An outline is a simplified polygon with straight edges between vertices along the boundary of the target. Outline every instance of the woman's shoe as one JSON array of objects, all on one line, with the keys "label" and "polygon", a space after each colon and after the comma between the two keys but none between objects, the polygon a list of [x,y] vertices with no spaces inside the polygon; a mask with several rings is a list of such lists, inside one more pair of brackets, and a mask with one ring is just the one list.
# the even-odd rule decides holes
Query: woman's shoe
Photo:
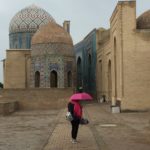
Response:
[{"label": "woman's shoe", "polygon": [[72,139],[72,143],[75,144],[77,143],[77,140],[76,139]]}]

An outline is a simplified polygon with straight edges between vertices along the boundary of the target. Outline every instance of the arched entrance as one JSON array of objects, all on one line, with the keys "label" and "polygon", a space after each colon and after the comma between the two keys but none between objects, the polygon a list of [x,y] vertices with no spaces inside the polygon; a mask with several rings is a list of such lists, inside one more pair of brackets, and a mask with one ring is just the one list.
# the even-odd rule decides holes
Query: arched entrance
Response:
[{"label": "arched entrance", "polygon": [[99,84],[98,82],[99,87],[99,91],[101,94],[102,90],[102,85],[103,87],[102,80],[102,60],[99,60],[98,68],[98,72],[99,76],[98,74],[99,78],[98,77]]},{"label": "arched entrance", "polygon": [[58,81],[57,76],[57,72],[53,70],[50,74],[50,87],[57,87],[57,79]]},{"label": "arched entrance", "polygon": [[115,94],[114,97],[115,98],[113,103],[116,104],[117,94],[117,47],[116,36],[114,39],[114,72],[115,80],[114,85],[115,83],[114,87],[114,91],[115,89],[114,94]]},{"label": "arched entrance", "polygon": [[35,86],[36,88],[40,87],[40,73],[41,72],[37,71],[35,73]]},{"label": "arched entrance", "polygon": [[108,66],[108,100],[111,101],[112,97],[112,83],[111,70],[111,61],[109,59]]},{"label": "arched entrance", "polygon": [[82,64],[80,56],[77,60],[77,87],[82,87]]},{"label": "arched entrance", "polygon": [[90,53],[88,56],[88,84],[87,82],[88,86],[88,91],[92,92],[90,91],[93,90],[92,88],[92,84],[91,86],[92,82],[91,80],[91,76],[92,70],[91,72],[92,67],[91,66],[92,62],[92,58]]},{"label": "arched entrance", "polygon": [[67,74],[67,83],[68,87],[72,87],[72,75],[70,70]]}]

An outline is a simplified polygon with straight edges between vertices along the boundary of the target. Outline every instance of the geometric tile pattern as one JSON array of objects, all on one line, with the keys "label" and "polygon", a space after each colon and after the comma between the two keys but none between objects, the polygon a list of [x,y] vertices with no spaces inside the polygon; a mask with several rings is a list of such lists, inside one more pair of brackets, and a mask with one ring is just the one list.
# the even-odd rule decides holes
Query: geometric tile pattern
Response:
[{"label": "geometric tile pattern", "polygon": [[78,63],[81,58],[81,62],[80,65],[77,65],[77,86],[81,86],[82,85],[84,91],[85,91],[94,95],[95,93],[96,83],[95,79],[96,79],[96,45],[96,30],[94,29],[80,42],[75,45],[74,48],[76,56],[76,64]]},{"label": "geometric tile pattern", "polygon": [[31,50],[32,48],[31,55],[32,56],[37,56],[51,54],[67,56],[74,56],[73,48],[72,45],[70,45],[62,43],[49,43],[47,44],[38,44],[32,45]]},{"label": "geometric tile pattern", "polygon": [[43,88],[47,87],[48,89],[50,86],[50,74],[53,70],[57,72],[58,78],[58,88],[62,88],[67,87],[67,72],[70,71],[74,78],[74,68],[73,64],[74,60],[71,56],[70,58],[64,56],[58,55],[47,55],[43,56],[37,56],[31,57],[31,78],[30,87],[34,88],[35,74],[36,71],[39,71],[40,73],[40,87]]},{"label": "geometric tile pattern", "polygon": [[42,25],[44,25],[48,23],[49,22],[55,22],[55,21],[51,15],[43,9],[34,5],[32,5],[30,6],[25,8],[19,11],[12,19],[10,23],[9,29],[9,33],[24,32],[34,32]]}]

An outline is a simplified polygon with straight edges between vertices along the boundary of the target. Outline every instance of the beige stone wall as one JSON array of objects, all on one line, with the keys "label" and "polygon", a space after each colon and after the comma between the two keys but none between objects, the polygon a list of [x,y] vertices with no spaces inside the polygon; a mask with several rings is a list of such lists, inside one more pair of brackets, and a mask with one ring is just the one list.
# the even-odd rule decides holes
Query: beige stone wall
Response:
[{"label": "beige stone wall", "polygon": [[150,99],[149,101],[150,94],[149,90],[150,86],[150,75],[149,77],[150,71],[150,51],[149,53],[150,45],[150,36],[149,32],[140,31],[136,30],[136,7],[134,3],[127,3],[122,6],[122,15],[123,15],[122,19],[123,25],[122,23],[123,31],[123,73],[124,71],[123,77],[124,81],[123,82],[123,98],[121,106],[122,110],[128,109],[137,110],[141,110],[150,109]]},{"label": "beige stone wall", "polygon": [[[136,1],[119,1],[110,19],[110,39],[105,38],[102,33],[107,32],[100,30],[97,33],[97,93],[98,99],[101,95],[105,95],[108,100],[110,99],[109,84],[109,71],[108,66],[110,60],[111,62],[111,70],[112,92],[111,99],[112,105],[117,105],[119,101],[122,110],[130,109],[131,110],[143,110],[150,109],[150,76],[150,31],[146,30],[136,30]],[[100,66],[99,62],[103,62]],[[107,39],[103,41],[102,39]]]},{"label": "beige stone wall", "polygon": [[97,65],[96,72],[96,81],[97,97],[98,101],[102,96],[103,95],[107,96],[106,97],[106,100],[110,100],[108,98],[108,64],[109,60],[111,60],[110,42],[109,38],[110,38],[109,30],[102,29],[98,29],[100,30],[97,30],[97,62],[96,67]]},{"label": "beige stone wall", "polygon": [[150,109],[150,68],[150,42],[150,32],[141,31],[135,30],[134,36],[135,38],[136,39],[132,41],[134,44],[133,50],[127,53],[126,56],[125,60],[126,60],[124,72],[124,88],[125,92],[124,99],[122,102],[122,109],[140,109],[144,110],[146,109]]},{"label": "beige stone wall", "polygon": [[30,68],[30,50],[7,50],[6,52],[6,56],[4,72],[4,88],[24,88],[28,87],[29,78]]},{"label": "beige stone wall", "polygon": [[44,89],[38,88],[39,89],[33,88],[35,89],[10,89],[0,90],[1,100],[10,101],[18,101],[19,103],[19,109],[23,110],[27,110],[48,109],[58,109],[66,107],[70,97],[73,93],[73,89],[71,88],[65,88],[61,89],[53,88]]},{"label": "beige stone wall", "polygon": [[121,101],[122,97],[122,50],[123,52],[122,43],[122,24],[122,5],[118,3],[118,4],[112,15],[110,19],[110,29],[111,47],[111,58],[112,66],[111,64],[112,70],[111,68],[112,72],[112,105],[116,105],[116,101]]}]

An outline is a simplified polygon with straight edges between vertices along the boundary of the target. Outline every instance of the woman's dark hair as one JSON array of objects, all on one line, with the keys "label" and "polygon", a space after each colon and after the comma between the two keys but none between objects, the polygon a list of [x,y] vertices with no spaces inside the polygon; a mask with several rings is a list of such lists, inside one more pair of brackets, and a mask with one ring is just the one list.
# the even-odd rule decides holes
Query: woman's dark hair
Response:
[{"label": "woman's dark hair", "polygon": [[78,93],[82,93],[83,92],[83,88],[82,87],[78,87],[77,90]]}]

